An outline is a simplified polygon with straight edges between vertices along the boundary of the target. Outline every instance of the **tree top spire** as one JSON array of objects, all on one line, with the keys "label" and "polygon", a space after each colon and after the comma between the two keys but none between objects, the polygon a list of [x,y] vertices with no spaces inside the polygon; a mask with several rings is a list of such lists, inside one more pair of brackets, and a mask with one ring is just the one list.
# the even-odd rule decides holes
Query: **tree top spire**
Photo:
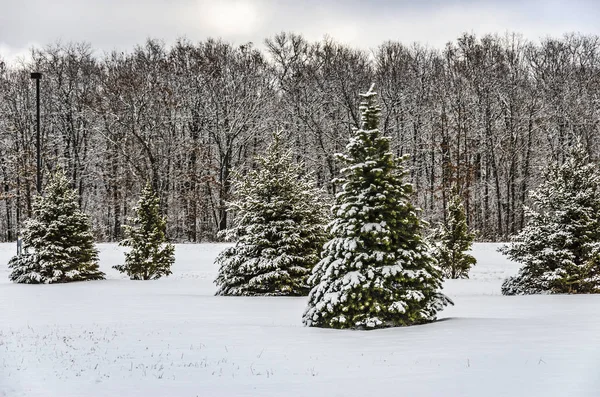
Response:
[{"label": "tree top spire", "polygon": [[380,107],[377,102],[376,99],[377,94],[374,90],[375,83],[372,83],[367,93],[359,94],[362,99],[360,105],[359,109],[361,113],[361,124],[360,128],[363,130],[373,130],[378,128],[379,118],[381,111]]}]

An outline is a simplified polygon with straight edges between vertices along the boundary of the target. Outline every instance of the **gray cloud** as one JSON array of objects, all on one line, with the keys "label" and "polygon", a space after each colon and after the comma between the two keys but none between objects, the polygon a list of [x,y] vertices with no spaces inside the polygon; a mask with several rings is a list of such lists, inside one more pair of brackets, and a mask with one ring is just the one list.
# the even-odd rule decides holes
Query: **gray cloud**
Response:
[{"label": "gray cloud", "polygon": [[317,40],[326,35],[358,47],[373,48],[385,40],[397,40],[407,43],[416,41],[439,48],[463,32],[490,33],[519,32],[531,40],[549,35],[556,36],[567,32],[600,33],[597,19],[600,14],[600,4],[592,0],[550,1],[536,0],[532,1],[498,0],[397,1],[387,0],[360,1],[310,0],[306,1],[246,0],[149,0],[145,1],[125,0],[34,0],[22,1],[0,0],[0,56],[11,58],[23,53],[33,45],[45,45],[57,41],[87,41],[100,50],[127,49],[142,43],[148,37],[162,38],[169,43],[182,35],[194,41],[216,36],[237,43],[251,41],[257,43],[281,31],[292,31],[304,34],[308,39]]}]

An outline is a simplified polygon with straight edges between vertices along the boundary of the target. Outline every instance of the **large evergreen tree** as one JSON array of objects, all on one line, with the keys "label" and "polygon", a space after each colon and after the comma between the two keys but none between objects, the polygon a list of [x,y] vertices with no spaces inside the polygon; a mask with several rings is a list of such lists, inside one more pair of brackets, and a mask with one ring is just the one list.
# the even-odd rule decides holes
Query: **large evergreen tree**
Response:
[{"label": "large evergreen tree", "polygon": [[135,209],[136,217],[129,220],[131,224],[124,226],[126,238],[120,242],[120,246],[131,247],[130,251],[125,254],[125,264],[113,266],[116,269],[127,274],[132,280],[151,280],[160,278],[171,274],[171,267],[175,260],[174,246],[166,241],[166,219],[160,215],[160,200],[153,191],[151,185],[147,184],[143,190],[139,201]]},{"label": "large evergreen tree", "polygon": [[291,151],[283,148],[280,141],[280,135],[276,134],[265,155],[257,157],[257,168],[246,174],[236,173],[234,185],[237,199],[229,205],[229,210],[236,213],[233,227],[224,232],[227,240],[236,240],[236,244],[220,253],[215,261],[221,266],[216,281],[219,295],[306,295],[309,290],[307,281],[312,269],[319,259],[318,255],[325,240],[324,221],[326,215],[322,191],[316,188],[309,173],[303,173],[301,165],[294,164]]},{"label": "large evergreen tree", "polygon": [[94,244],[94,238],[91,232],[88,216],[80,210],[76,191],[70,187],[69,182],[63,171],[57,171],[50,179],[45,191],[45,196],[37,196],[33,206],[33,216],[25,222],[23,233],[23,253],[12,258],[9,263],[11,270],[10,279],[18,283],[60,283],[78,281],[103,279],[104,275],[98,268],[98,253]]},{"label": "large evergreen tree", "polygon": [[434,320],[438,311],[451,301],[440,292],[442,276],[421,235],[422,224],[416,209],[410,202],[412,186],[402,181],[405,174],[402,164],[404,158],[396,158],[390,150],[389,137],[383,136],[378,128],[380,109],[376,102],[376,94],[372,88],[362,96],[361,111],[361,128],[357,130],[347,146],[347,153],[338,156],[346,165],[336,183],[342,186],[332,210],[334,219],[327,227],[332,239],[325,244],[322,259],[315,268],[310,281],[316,286],[310,292],[308,306],[304,315],[304,323],[308,326],[369,329],[417,324]]},{"label": "large evergreen tree", "polygon": [[468,278],[468,273],[471,267],[476,264],[476,259],[471,255],[467,253],[471,248],[476,234],[469,231],[463,204],[459,194],[454,194],[449,203],[446,216],[446,221],[435,231],[433,236],[434,242],[434,255],[445,277],[453,279],[462,278]]},{"label": "large evergreen tree", "polygon": [[526,227],[512,239],[512,244],[502,247],[501,251],[511,259],[524,264],[518,274],[506,280],[502,287],[502,293],[508,295],[546,293],[600,293],[600,173],[596,164],[590,161],[585,149],[581,144],[577,144],[563,164],[552,164],[547,171],[545,180],[531,195],[532,206],[525,208],[527,223]]}]

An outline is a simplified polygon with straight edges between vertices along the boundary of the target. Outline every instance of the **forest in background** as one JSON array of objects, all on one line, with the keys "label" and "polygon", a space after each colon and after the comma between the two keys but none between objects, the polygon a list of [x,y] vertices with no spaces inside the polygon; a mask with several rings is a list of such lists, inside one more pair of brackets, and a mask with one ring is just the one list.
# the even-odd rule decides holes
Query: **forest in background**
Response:
[{"label": "forest in background", "polygon": [[544,168],[551,160],[560,162],[577,139],[582,141],[593,159],[598,159],[600,132],[600,37],[574,34],[532,42],[517,34],[477,36],[464,34],[441,50],[389,41],[372,50],[359,49],[327,39],[312,43],[294,33],[282,33],[267,40],[262,48],[210,39],[198,43],[182,39],[169,46],[154,38],[128,52],[111,52],[98,56],[88,43],[59,43],[31,50],[31,60],[10,64],[0,61],[0,241],[15,241],[19,226],[30,214],[36,190],[35,85],[29,74],[33,71],[41,71],[41,121],[44,185],[51,170],[63,166],[81,197],[80,207],[91,216],[93,229],[99,242],[121,240],[123,227],[147,180],[161,197],[162,212],[168,217],[168,235],[171,240],[185,242],[211,241],[232,222],[225,207],[232,194],[231,171],[253,168],[253,157],[264,150],[274,131],[284,131],[282,136],[296,158],[330,194],[336,193],[331,181],[340,171],[333,154],[343,151],[359,120],[358,95],[374,83],[382,109],[381,129],[392,138],[393,150],[399,155],[408,155],[409,181],[415,186],[414,202],[432,224],[442,221],[455,187],[464,201],[468,221],[480,241],[501,241],[523,228],[528,195],[544,178]]}]

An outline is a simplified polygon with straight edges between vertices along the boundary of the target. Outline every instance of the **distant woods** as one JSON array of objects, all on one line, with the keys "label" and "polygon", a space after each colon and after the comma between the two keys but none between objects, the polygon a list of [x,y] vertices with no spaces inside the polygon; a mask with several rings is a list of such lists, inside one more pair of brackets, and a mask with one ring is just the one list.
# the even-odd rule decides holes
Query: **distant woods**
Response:
[{"label": "distant woods", "polygon": [[211,241],[232,222],[226,208],[232,192],[231,171],[254,168],[253,158],[264,151],[274,131],[284,130],[282,138],[293,151],[295,160],[314,172],[317,184],[335,194],[331,179],[340,173],[334,154],[343,150],[352,131],[359,124],[358,94],[370,88],[364,82],[374,82],[382,108],[381,129],[392,138],[392,148],[397,155],[409,154],[410,180],[414,185],[414,203],[423,209],[425,218],[436,223],[444,217],[454,188],[462,198],[468,223],[481,240],[502,240],[524,228],[524,206],[529,200],[527,192],[541,183],[543,167],[552,161],[561,162],[578,137],[594,160],[600,151],[600,40],[597,36],[568,35],[533,43],[518,35],[476,37],[466,34],[440,50],[388,41],[372,51],[364,51],[329,40],[310,42],[298,35],[286,33],[270,38],[260,50],[249,44],[238,46],[215,40],[193,43],[182,39],[169,47],[153,39],[127,53],[113,52],[98,57],[88,44],[57,44],[32,50],[30,62],[9,65],[0,61],[0,241],[15,241],[19,225],[31,215],[35,186],[35,87],[29,72],[41,71],[44,176],[61,164],[80,196],[80,207],[90,215],[97,240],[112,241],[122,238],[122,227],[147,180],[160,197],[162,213],[168,217],[167,234],[173,241]]}]

